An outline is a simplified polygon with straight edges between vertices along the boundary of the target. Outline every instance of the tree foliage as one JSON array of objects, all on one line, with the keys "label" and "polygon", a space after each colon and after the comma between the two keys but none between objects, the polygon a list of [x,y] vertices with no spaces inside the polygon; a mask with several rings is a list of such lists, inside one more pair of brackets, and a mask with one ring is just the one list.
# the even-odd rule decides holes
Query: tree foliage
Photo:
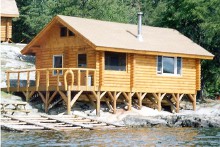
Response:
[{"label": "tree foliage", "polygon": [[19,42],[23,40],[27,43],[55,16],[59,14],[63,15],[83,17],[109,21],[113,21],[127,23],[137,23],[136,15],[139,10],[144,11],[143,24],[147,25],[172,28],[176,29],[215,55],[214,59],[212,61],[202,60],[202,89],[206,96],[213,97],[215,93],[220,92],[220,0],[141,0],[70,0],[16,0],[20,13],[20,17],[14,20],[14,30],[13,39],[15,42]]}]

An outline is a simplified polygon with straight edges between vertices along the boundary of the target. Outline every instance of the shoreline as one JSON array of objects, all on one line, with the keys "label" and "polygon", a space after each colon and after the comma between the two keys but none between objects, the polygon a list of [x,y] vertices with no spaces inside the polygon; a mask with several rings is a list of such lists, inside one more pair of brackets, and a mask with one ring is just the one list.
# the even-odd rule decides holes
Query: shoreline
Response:
[{"label": "shoreline", "polygon": [[[145,106],[144,105],[140,111],[132,107],[131,111],[124,110],[125,106],[121,104],[117,109],[117,113],[113,114],[107,110],[107,106],[106,108],[103,104],[101,108],[101,114],[98,118],[95,113],[95,109],[90,109],[93,107],[89,103],[77,102],[75,107],[72,110],[72,115],[78,115],[85,116],[108,122],[122,125],[126,125],[128,127],[152,127],[156,126],[171,127],[188,127],[203,128],[216,127],[220,127],[220,100],[208,100],[204,103],[197,103],[197,111],[189,110],[180,110],[180,113],[173,113],[166,111],[159,111]],[[18,102],[22,101],[21,97],[1,92],[1,102],[10,101]],[[49,115],[66,115],[66,110],[64,106],[60,105],[54,107],[49,110]],[[33,115],[44,114],[41,109],[35,107],[37,106],[33,103],[29,103],[27,107],[32,112],[28,115]],[[13,115],[18,115],[17,113]],[[42,105],[43,104],[37,104]]]}]

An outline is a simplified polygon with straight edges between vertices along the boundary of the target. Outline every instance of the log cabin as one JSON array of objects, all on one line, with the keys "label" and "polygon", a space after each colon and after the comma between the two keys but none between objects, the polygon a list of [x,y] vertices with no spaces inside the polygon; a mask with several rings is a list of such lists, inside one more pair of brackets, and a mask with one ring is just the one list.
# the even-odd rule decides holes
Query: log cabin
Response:
[{"label": "log cabin", "polygon": [[12,19],[16,17],[19,17],[19,13],[15,0],[1,0],[1,42],[9,42],[12,37]]},{"label": "log cabin", "polygon": [[[200,88],[201,66],[201,60],[206,59],[213,59],[213,55],[197,44],[176,30],[168,28],[164,28],[141,25],[141,13],[138,13],[138,25],[120,23],[81,18],[68,16],[57,15],[51,21],[21,52],[23,55],[32,55],[36,56],[36,70],[7,71],[7,86],[6,91],[10,92],[15,91],[22,91],[28,101],[36,92],[44,103],[46,113],[50,104],[58,94],[66,104],[69,115],[71,108],[77,100],[84,96],[95,106],[97,115],[100,115],[100,102],[105,102],[113,113],[116,113],[117,107],[117,103],[120,99],[127,104],[127,109],[130,110],[133,105],[140,109],[144,100],[149,99],[156,105],[159,112],[162,108],[161,104],[165,99],[178,113],[180,108],[180,102],[184,96],[192,102],[193,109],[196,110],[196,93]],[[19,83],[19,75],[24,72],[27,73],[27,83],[25,87],[21,87]],[[17,87],[10,87],[10,74],[18,74]],[[30,72],[36,72],[36,80],[34,86],[30,86],[30,82],[29,78]]]}]

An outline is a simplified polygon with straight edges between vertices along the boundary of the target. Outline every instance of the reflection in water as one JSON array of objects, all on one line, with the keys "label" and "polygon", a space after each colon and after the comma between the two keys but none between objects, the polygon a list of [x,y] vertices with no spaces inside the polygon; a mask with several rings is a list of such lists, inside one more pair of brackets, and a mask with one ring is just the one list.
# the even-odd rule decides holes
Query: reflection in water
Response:
[{"label": "reflection in water", "polygon": [[158,127],[153,128],[133,128],[116,130],[84,131],[71,131],[61,132],[43,131],[35,132],[33,131],[24,133],[1,131],[2,146],[48,146],[147,146],[152,146],[159,145],[166,146],[173,145],[171,146],[180,145],[180,146],[187,145],[187,146],[194,145],[213,145],[220,146],[220,128],[194,129],[196,128],[178,128]]}]

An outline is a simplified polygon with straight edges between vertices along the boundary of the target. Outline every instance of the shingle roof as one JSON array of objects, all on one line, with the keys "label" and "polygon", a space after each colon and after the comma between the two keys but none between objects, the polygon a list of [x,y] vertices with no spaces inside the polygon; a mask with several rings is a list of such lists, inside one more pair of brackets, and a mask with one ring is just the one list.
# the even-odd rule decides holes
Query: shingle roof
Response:
[{"label": "shingle roof", "polygon": [[0,1],[1,3],[1,16],[6,17],[19,17],[19,13],[15,0],[2,0]]},{"label": "shingle roof", "polygon": [[[68,16],[59,15],[52,20],[56,20],[55,19],[68,26],[68,28],[76,31],[80,34],[95,46],[97,50],[102,47],[105,48],[109,48],[117,50],[117,49],[135,52],[154,52],[154,55],[163,53],[180,54],[188,56],[195,57],[203,59],[212,59],[213,55],[197,44],[176,30],[167,28],[154,27],[150,26],[142,26],[142,31],[143,41],[141,42],[136,38],[137,30],[137,25],[120,23],[103,21],[98,20],[81,18]],[[29,45],[25,47],[22,53],[31,53],[27,50],[33,42],[33,40]],[[36,38],[40,38],[40,36],[44,34],[46,29],[39,33]]]},{"label": "shingle roof", "polygon": [[81,18],[66,16],[58,15],[61,19],[67,23],[90,41],[97,46],[115,48],[138,50],[150,51],[159,52],[166,52],[171,53],[186,54],[206,56],[213,56],[213,55],[197,44],[176,30],[167,28],[154,27],[148,26],[142,26],[142,31],[143,41],[141,42],[136,38],[137,30],[137,25],[119,23],[88,19]]}]

